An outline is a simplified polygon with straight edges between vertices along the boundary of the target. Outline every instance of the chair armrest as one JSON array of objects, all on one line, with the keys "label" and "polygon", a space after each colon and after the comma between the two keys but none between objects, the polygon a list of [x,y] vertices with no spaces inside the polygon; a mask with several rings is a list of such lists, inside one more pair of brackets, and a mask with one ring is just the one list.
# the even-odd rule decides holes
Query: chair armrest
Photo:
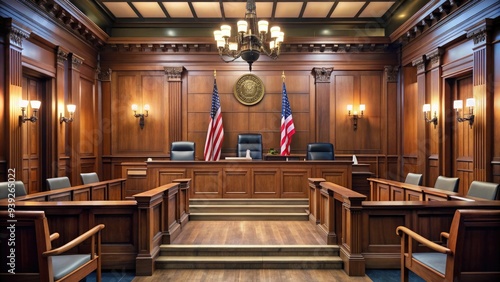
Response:
[{"label": "chair armrest", "polygon": [[408,235],[411,238],[417,241],[427,247],[437,252],[447,254],[451,254],[452,252],[450,249],[443,246],[435,243],[409,229],[406,227],[402,226],[398,226],[396,230],[397,235],[401,236],[404,234],[403,233]]},{"label": "chair armrest", "polygon": [[440,236],[443,238],[449,239],[449,233],[447,232],[441,232]]},{"label": "chair armrest", "polygon": [[50,241],[52,241],[59,238],[59,233],[56,232],[56,233],[51,234],[50,237]]},{"label": "chair armrest", "polygon": [[57,255],[59,255],[77,246],[89,238],[95,235],[99,232],[105,227],[103,224],[99,224],[71,241],[60,247],[43,253],[41,254],[45,257]]}]

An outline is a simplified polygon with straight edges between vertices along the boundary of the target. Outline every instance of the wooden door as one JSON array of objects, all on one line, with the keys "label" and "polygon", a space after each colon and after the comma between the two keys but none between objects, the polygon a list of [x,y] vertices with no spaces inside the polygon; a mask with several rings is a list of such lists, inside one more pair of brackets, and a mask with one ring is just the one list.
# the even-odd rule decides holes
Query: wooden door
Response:
[{"label": "wooden door", "polygon": [[[42,101],[41,107],[38,111],[37,116],[38,120],[34,122],[27,121],[21,124],[22,136],[22,156],[23,160],[22,165],[22,178],[28,194],[39,192],[42,190],[41,179],[42,181],[41,168],[42,161],[41,158],[41,140],[42,136],[41,129],[41,115],[47,106],[43,101],[43,81],[31,77],[23,76],[22,99],[30,101],[35,100]],[[26,113],[28,116],[32,116],[34,112],[30,105],[28,105]]]},{"label": "wooden door", "polygon": [[[454,150],[452,152],[453,155],[452,159],[454,163],[452,164],[453,168],[454,176],[460,178],[459,193],[466,194],[469,186],[473,179],[473,156],[474,150],[473,129],[467,121],[463,122],[458,122],[456,118],[458,114],[455,112],[454,124],[453,145]],[[469,109],[464,105],[467,98],[473,98],[473,80],[471,75],[468,76],[457,78],[454,83],[454,100],[462,100],[464,107],[460,114],[468,113]]]}]

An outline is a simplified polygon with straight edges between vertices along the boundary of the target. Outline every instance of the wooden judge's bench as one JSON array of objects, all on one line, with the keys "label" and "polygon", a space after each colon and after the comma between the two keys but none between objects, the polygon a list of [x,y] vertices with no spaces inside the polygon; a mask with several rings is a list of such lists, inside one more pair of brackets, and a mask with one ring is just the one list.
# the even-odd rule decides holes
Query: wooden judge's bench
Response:
[{"label": "wooden judge's bench", "polygon": [[[223,160],[214,162],[196,161],[181,161],[155,160],[142,163],[122,163],[122,176],[127,179],[126,195],[131,195],[169,183],[174,179],[185,178],[191,178],[190,198],[308,198],[308,190],[306,184],[309,178],[322,178],[330,182],[352,189],[353,183],[353,168],[352,161],[338,160],[328,161],[280,160],[282,159],[270,161],[262,160]],[[371,174],[367,171],[367,175],[362,176],[365,180]]]}]

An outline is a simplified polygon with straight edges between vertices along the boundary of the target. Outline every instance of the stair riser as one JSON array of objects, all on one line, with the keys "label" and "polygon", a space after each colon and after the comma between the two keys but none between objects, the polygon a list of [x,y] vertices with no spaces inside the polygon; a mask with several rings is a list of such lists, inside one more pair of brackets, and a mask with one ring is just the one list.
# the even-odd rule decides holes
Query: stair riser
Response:
[{"label": "stair riser", "polygon": [[216,206],[196,207],[190,206],[190,213],[202,213],[200,212],[209,213],[303,213],[308,207],[282,207],[278,206],[272,207],[247,207],[249,206],[232,207]]},{"label": "stair riser", "polygon": [[296,251],[282,252],[278,251],[272,252],[250,251],[187,251],[183,251],[163,250],[160,252],[160,256],[172,257],[175,256],[219,256],[223,257],[240,256],[282,256],[286,257],[295,256],[305,256],[324,257],[339,256],[339,252],[337,251],[320,250],[316,251]]},{"label": "stair riser", "polygon": [[190,221],[308,221],[310,217],[306,214],[302,215],[229,215],[231,214],[225,215],[196,215],[190,214]]},{"label": "stair riser", "polygon": [[243,206],[248,205],[269,205],[278,206],[299,205],[303,205],[308,206],[308,200],[303,200],[301,199],[297,200],[293,199],[277,200],[273,199],[269,200],[255,199],[256,200],[250,199],[190,199],[190,205],[239,205]]},{"label": "stair riser", "polygon": [[342,269],[342,262],[309,262],[305,261],[300,263],[274,262],[255,262],[251,261],[243,262],[188,262],[184,263],[180,262],[162,262],[156,261],[156,269]]}]

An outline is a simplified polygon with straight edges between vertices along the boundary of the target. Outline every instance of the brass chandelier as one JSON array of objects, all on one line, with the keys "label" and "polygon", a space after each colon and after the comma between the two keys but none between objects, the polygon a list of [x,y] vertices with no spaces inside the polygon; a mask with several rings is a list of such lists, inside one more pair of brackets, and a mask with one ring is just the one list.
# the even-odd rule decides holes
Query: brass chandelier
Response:
[{"label": "brass chandelier", "polygon": [[281,44],[284,39],[284,32],[281,31],[279,26],[273,26],[268,33],[269,22],[264,20],[257,21],[255,0],[247,0],[246,9],[245,20],[241,20],[237,22],[237,26],[238,34],[234,37],[235,41],[230,41],[231,35],[231,25],[221,25],[221,29],[214,31],[214,37],[217,43],[218,50],[222,60],[227,63],[232,62],[241,57],[245,61],[249,64],[249,70],[252,71],[252,63],[258,60],[261,53],[266,55],[273,59],[277,59],[279,55]]}]

